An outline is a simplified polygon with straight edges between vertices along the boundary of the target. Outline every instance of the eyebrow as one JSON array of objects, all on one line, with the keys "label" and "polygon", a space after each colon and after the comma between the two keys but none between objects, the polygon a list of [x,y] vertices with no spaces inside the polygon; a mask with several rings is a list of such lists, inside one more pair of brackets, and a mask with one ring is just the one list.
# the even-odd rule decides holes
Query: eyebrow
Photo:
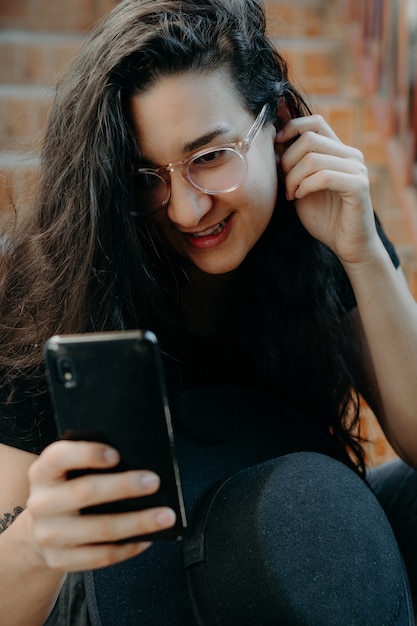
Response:
[{"label": "eyebrow", "polygon": [[225,128],[220,127],[202,136],[183,145],[182,150],[183,154],[186,154],[202,148],[219,136],[225,134],[229,130]]},{"label": "eyebrow", "polygon": [[[209,132],[204,135],[184,144],[181,149],[182,154],[186,155],[206,146],[219,136],[227,133],[229,129],[225,127],[219,127]],[[154,162],[143,155],[136,159],[136,165],[154,165]]]}]

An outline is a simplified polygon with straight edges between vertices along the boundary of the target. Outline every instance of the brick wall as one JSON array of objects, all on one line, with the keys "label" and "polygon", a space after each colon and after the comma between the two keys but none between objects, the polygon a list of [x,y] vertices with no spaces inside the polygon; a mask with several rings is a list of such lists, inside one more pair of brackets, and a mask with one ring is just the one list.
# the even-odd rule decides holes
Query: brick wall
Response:
[{"label": "brick wall", "polygon": [[27,31],[68,33],[81,32],[89,29],[93,23],[104,15],[116,4],[118,0],[2,0],[0,8],[0,29],[15,29]]},{"label": "brick wall", "polygon": [[77,52],[87,30],[116,4],[118,0],[1,0],[0,7],[0,219],[0,230],[5,228],[9,220],[14,218],[13,203],[20,213],[31,206],[37,176],[39,151],[56,79]]}]

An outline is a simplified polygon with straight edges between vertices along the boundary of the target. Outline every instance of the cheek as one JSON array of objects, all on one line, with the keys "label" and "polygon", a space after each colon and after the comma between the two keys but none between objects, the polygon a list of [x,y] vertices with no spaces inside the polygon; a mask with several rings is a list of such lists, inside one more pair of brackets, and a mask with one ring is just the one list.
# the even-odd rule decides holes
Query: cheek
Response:
[{"label": "cheek", "polygon": [[273,198],[274,202],[276,197],[278,185],[278,178],[276,158],[274,147],[274,144],[268,142],[266,146],[265,143],[258,152],[253,154],[253,161],[249,163],[249,169],[252,173],[251,177],[252,183],[256,188],[260,198]]},{"label": "cheek", "polygon": [[150,228],[154,235],[157,241],[159,240],[163,247],[172,248],[171,241],[172,243],[172,227],[164,209],[160,212],[162,213],[157,213],[150,218],[151,223]]},{"label": "cheek", "polygon": [[252,187],[252,194],[253,204],[255,211],[252,215],[252,220],[253,234],[259,238],[267,227],[272,217],[276,204],[278,185],[278,180],[276,168],[266,167],[258,172],[258,175]]},{"label": "cheek", "polygon": [[250,182],[250,193],[256,206],[261,213],[271,214],[274,209],[276,202],[278,187],[278,177],[276,168],[274,160],[264,160],[255,170]]},{"label": "cheek", "polygon": [[167,215],[166,209],[162,209],[161,211],[157,212],[149,218],[151,222],[153,228],[160,233],[166,231],[168,226],[169,221]]}]

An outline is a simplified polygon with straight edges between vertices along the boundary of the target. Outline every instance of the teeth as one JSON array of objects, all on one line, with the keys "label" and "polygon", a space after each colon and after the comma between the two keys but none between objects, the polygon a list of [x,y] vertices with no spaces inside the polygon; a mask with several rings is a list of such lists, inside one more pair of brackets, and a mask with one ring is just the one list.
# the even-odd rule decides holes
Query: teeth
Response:
[{"label": "teeth", "polygon": [[226,223],[226,219],[225,219],[216,226],[210,229],[197,233],[193,233],[193,235],[192,236],[196,238],[219,234],[224,227]]}]

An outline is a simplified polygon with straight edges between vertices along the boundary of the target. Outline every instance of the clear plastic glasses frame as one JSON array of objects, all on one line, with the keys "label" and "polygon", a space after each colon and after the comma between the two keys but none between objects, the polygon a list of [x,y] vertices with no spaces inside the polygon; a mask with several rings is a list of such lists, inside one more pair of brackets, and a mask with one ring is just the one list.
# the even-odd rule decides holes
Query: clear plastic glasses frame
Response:
[{"label": "clear plastic glasses frame", "polygon": [[[183,178],[193,187],[207,194],[227,193],[235,190],[242,184],[247,174],[248,165],[246,156],[254,140],[265,122],[269,105],[265,104],[244,139],[237,142],[224,144],[199,150],[184,160],[173,162],[157,168],[140,167],[134,173],[136,192],[142,196],[139,201],[150,208],[133,214],[140,215],[154,213],[164,208],[169,203],[171,192],[170,173],[176,170],[181,170]],[[214,179],[213,185],[202,184],[202,180]]]}]

